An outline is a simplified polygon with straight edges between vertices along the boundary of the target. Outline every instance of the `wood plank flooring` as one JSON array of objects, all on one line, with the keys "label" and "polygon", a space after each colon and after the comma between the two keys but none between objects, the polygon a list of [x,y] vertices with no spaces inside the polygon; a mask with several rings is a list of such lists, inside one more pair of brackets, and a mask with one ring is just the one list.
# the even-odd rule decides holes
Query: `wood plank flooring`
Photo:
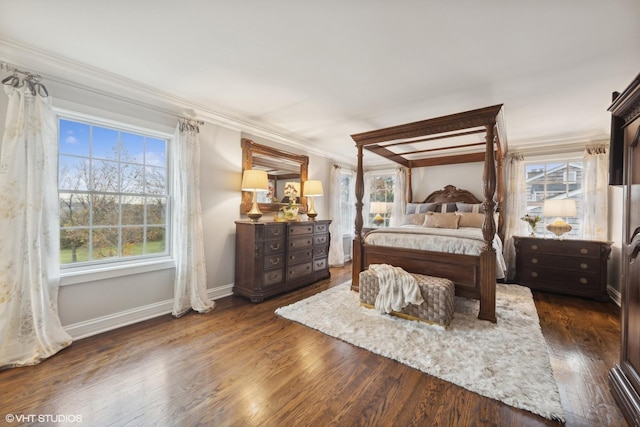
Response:
[{"label": "wood plank flooring", "polygon": [[[176,320],[168,315],[81,340],[37,366],[0,371],[0,420],[7,414],[54,414],[82,416],[82,422],[74,425],[119,426],[332,426],[545,426],[558,424],[535,415],[477,395],[459,387],[274,315],[273,310],[349,280],[351,267],[331,268],[332,278],[255,305],[240,296],[221,299],[212,313],[202,315],[193,313]],[[626,422],[608,390],[608,370],[618,361],[620,343],[619,308],[614,304],[535,292],[535,300],[567,418],[566,426],[625,426]]]}]

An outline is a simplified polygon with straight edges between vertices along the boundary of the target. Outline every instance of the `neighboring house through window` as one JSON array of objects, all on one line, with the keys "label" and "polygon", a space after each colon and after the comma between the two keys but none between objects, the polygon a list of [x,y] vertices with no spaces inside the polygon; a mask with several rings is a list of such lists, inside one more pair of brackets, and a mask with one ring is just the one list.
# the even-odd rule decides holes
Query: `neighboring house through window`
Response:
[{"label": "neighboring house through window", "polygon": [[577,159],[564,162],[529,162],[525,163],[527,197],[527,214],[532,215],[539,215],[543,220],[537,224],[536,232],[539,236],[550,237],[556,236],[547,230],[545,226],[552,222],[555,218],[544,217],[543,212],[544,201],[550,199],[574,199],[577,207],[577,217],[562,218],[572,226],[572,230],[564,236],[576,238],[581,236],[581,208],[583,199],[582,184],[583,165],[581,160]]},{"label": "neighboring house through window", "polygon": [[169,230],[168,137],[164,134],[125,125],[88,119],[79,120],[60,114],[59,119],[59,182],[60,234],[60,262],[62,266],[91,265],[143,259],[169,255]]}]

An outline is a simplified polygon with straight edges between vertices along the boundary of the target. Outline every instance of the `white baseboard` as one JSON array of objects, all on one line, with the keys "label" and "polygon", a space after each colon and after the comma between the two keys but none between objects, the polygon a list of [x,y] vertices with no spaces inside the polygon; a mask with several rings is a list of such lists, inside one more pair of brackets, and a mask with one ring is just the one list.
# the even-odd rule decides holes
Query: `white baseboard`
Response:
[{"label": "white baseboard", "polygon": [[[77,340],[143,321],[163,315],[171,313],[173,306],[173,299],[159,302],[112,314],[64,326],[67,333],[71,336],[73,340]],[[207,289],[207,294],[210,299],[215,300],[232,295],[233,284],[228,284],[220,287]]]},{"label": "white baseboard", "polygon": [[616,289],[609,285],[607,285],[607,291],[611,299],[620,307],[621,307],[621,293]]}]

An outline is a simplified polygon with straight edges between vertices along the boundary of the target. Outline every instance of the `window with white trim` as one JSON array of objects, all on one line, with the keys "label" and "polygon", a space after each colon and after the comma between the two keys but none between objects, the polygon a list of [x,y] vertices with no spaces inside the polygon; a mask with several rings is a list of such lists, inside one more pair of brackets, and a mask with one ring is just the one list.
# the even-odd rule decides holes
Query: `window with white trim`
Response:
[{"label": "window with white trim", "polygon": [[541,219],[535,229],[537,236],[556,237],[545,227],[556,219],[543,216],[544,201],[550,199],[574,199],[576,203],[577,213],[576,217],[563,218],[573,229],[564,236],[577,238],[581,236],[581,208],[583,200],[582,184],[583,162],[579,159],[566,161],[536,162],[529,162],[525,163],[527,198],[527,213],[531,216],[539,215]]},{"label": "window with white trim", "polygon": [[[395,180],[395,173],[381,173],[371,172],[367,180],[369,187],[369,202],[367,206],[369,207],[369,212],[362,212],[368,227],[388,227],[392,208],[394,200]],[[382,223],[378,226],[374,221],[378,213],[382,218]],[[377,212],[371,212],[375,210]],[[372,204],[378,202],[374,205]],[[376,208],[381,208],[380,210]]]},{"label": "window with white trim", "polygon": [[342,169],[340,171],[340,215],[341,213],[340,223],[342,228],[341,233],[344,236],[348,235],[350,236],[354,233],[355,211],[354,201],[355,177],[353,171]]},{"label": "window with white trim", "polygon": [[79,120],[61,115],[58,124],[59,162],[58,186],[60,217],[60,262],[62,266],[92,265],[167,256],[169,252],[169,224],[168,137],[155,132],[122,124],[103,123],[98,120]]}]

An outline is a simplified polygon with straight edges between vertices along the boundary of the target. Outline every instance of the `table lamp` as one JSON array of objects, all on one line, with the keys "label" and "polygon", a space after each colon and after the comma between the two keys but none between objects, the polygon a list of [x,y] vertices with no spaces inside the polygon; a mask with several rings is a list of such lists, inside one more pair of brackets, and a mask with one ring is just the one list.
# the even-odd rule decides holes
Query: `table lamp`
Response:
[{"label": "table lamp", "polygon": [[314,206],[314,198],[319,196],[323,196],[323,192],[322,183],[320,180],[309,180],[304,182],[303,191],[303,195],[310,198],[310,206],[307,215],[313,221],[317,215]]},{"label": "table lamp", "polygon": [[384,219],[381,215],[387,212],[387,202],[371,202],[370,207],[370,213],[376,214],[372,222],[377,226],[381,225],[384,221]]},{"label": "table lamp", "polygon": [[259,209],[257,202],[257,191],[268,191],[268,177],[266,171],[256,170],[245,170],[243,174],[242,185],[242,191],[250,191],[253,193],[252,200],[252,208],[246,215],[253,221],[258,221],[262,214],[262,213]]},{"label": "table lamp", "polygon": [[543,212],[544,215],[550,217],[556,217],[556,219],[545,228],[560,238],[564,234],[570,231],[573,228],[561,218],[568,217],[575,217],[577,213],[575,200],[571,199],[550,199],[544,201]]}]

